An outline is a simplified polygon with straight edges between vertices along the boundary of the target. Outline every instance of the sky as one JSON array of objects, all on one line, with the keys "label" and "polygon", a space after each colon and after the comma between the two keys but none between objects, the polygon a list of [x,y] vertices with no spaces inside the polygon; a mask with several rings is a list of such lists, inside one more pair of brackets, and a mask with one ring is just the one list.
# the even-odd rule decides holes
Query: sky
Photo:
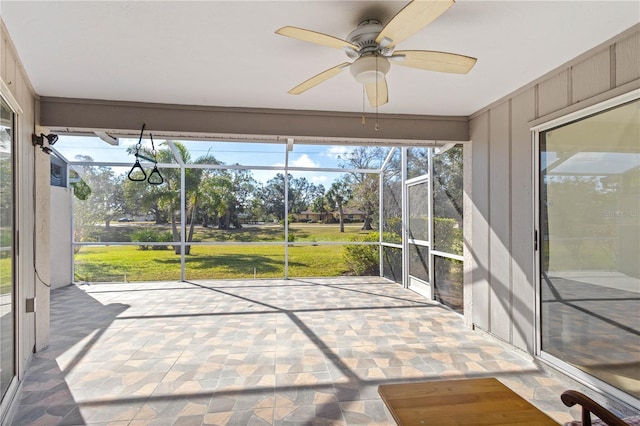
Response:
[{"label": "sky", "polygon": [[[217,160],[229,165],[237,163],[244,166],[259,166],[284,167],[286,144],[194,141],[180,141],[189,151],[192,162],[206,155],[213,155]],[[138,139],[131,139],[119,138],[119,146],[112,146],[97,137],[60,135],[59,139],[53,148],[69,161],[79,161],[76,155],[90,156],[94,161],[103,162],[114,162],[129,165],[135,161],[135,156],[126,152],[128,147],[137,145]],[[289,154],[289,167],[326,168],[339,168],[338,159],[348,153],[354,147],[322,145],[294,145],[293,149]],[[324,185],[327,189],[339,174],[333,172],[313,171],[290,171],[295,178],[304,177],[316,185]],[[251,170],[255,179],[263,183],[272,178],[281,171],[267,170]],[[165,149],[167,145],[164,139],[154,139],[155,149]],[[142,139],[142,148],[151,149],[151,143],[149,139]]]}]

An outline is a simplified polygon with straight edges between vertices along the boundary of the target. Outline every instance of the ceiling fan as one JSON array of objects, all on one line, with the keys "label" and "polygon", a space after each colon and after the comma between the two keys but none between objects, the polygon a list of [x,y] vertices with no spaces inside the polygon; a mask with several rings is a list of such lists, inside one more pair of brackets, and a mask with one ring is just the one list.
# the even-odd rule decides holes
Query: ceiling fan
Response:
[{"label": "ceiling fan", "polygon": [[276,34],[282,35],[325,46],[344,50],[349,58],[354,59],[354,62],[345,62],[324,71],[305,81],[292,89],[288,93],[298,95],[349,68],[355,80],[364,85],[371,107],[378,107],[388,102],[388,89],[385,77],[392,63],[403,66],[438,72],[465,74],[471,70],[478,59],[462,55],[444,52],[417,50],[394,50],[396,45],[414,34],[437,18],[452,6],[455,0],[413,0],[401,10],[384,26],[377,20],[372,19],[363,21],[348,35],[346,40],[302,28],[287,26],[277,29]]}]

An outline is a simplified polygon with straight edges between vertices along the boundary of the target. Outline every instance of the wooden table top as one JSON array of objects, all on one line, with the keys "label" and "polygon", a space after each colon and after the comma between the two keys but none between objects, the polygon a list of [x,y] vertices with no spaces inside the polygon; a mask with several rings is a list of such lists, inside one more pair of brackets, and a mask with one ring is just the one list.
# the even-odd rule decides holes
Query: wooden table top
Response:
[{"label": "wooden table top", "polygon": [[534,426],[557,425],[559,424],[494,378],[435,381],[380,385],[378,391],[398,425],[472,425],[476,426],[487,425],[529,425]]}]

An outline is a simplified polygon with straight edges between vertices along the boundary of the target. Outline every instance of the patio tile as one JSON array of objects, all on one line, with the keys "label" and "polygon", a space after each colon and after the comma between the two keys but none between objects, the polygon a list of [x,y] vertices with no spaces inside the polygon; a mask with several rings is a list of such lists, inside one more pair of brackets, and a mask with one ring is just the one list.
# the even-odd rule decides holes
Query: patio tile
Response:
[{"label": "patio tile", "polygon": [[528,357],[463,326],[461,317],[386,280],[366,277],[324,279],[229,281],[105,284],[71,286],[52,291],[51,316],[51,344],[35,355],[24,380],[14,424],[45,425],[294,425],[388,425],[393,423],[377,392],[378,384],[449,378],[496,376],[515,391],[560,421],[570,420],[573,414],[561,404],[559,396],[566,386],[556,378],[546,375]]}]

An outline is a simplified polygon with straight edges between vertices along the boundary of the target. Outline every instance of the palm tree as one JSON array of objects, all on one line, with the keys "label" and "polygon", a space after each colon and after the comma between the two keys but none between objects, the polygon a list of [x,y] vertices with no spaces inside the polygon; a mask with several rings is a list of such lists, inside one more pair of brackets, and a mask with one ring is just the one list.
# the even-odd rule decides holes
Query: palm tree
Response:
[{"label": "palm tree", "polygon": [[344,207],[349,201],[353,192],[345,178],[344,179],[333,182],[326,195],[327,201],[330,206],[337,207],[339,212],[340,232],[344,233]]},{"label": "palm tree", "polygon": [[[180,189],[181,181],[179,168],[167,168],[161,170],[164,180],[164,184],[156,186],[145,184],[148,198],[156,199],[159,206],[168,210],[169,216],[171,222],[173,241],[180,242],[180,234],[178,228],[178,211],[180,211]],[[189,228],[185,239],[186,243],[192,241],[195,227],[195,219],[202,196],[202,182],[208,175],[208,170],[199,168],[185,168],[185,211]],[[213,155],[208,153],[192,162],[190,153],[184,145],[178,142],[172,142],[183,164],[206,164],[217,165],[221,164]],[[156,151],[156,158],[159,163],[171,163],[175,158],[168,146],[168,141],[159,145],[165,147]],[[174,245],[176,255],[181,253],[180,245]],[[190,245],[185,245],[185,255],[190,253]],[[153,154],[147,149],[142,150],[147,157]],[[133,152],[136,147],[130,147],[128,151]]]}]

